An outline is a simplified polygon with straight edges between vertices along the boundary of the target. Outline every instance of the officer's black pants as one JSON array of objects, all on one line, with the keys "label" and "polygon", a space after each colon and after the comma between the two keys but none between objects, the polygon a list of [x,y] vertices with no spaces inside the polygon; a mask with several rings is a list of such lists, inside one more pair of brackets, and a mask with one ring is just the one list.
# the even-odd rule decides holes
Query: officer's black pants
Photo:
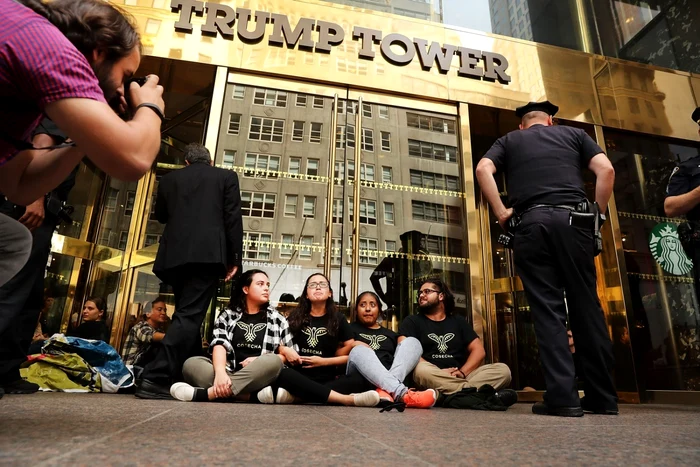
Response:
[{"label": "officer's black pants", "polygon": [[[534,321],[546,386],[545,402],[552,407],[575,407],[580,405],[576,384],[574,361],[569,349],[566,328],[568,305],[569,319],[577,354],[580,359],[581,375],[588,404],[610,408],[617,407],[616,393],[611,373],[613,368],[612,345],[597,294],[592,231],[569,225],[570,212],[564,209],[541,208],[525,213],[514,237],[514,256],[517,274],[521,277]],[[566,290],[566,305],[563,299]]]}]

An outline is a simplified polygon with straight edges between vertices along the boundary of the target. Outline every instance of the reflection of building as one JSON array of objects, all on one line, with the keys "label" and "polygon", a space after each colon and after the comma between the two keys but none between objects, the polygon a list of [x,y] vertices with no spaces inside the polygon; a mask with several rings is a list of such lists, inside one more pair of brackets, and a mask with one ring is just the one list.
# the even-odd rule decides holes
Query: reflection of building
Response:
[{"label": "reflection of building", "polygon": [[[439,4],[443,0],[328,0],[334,3],[338,3],[361,8],[368,8],[373,10],[386,12],[408,17],[416,18],[438,22],[442,22],[442,16],[439,9]],[[435,9],[432,3],[436,3]]]},{"label": "reflection of building", "polygon": [[489,0],[491,17],[492,33],[528,40],[533,40],[533,34],[528,7],[528,0]]}]

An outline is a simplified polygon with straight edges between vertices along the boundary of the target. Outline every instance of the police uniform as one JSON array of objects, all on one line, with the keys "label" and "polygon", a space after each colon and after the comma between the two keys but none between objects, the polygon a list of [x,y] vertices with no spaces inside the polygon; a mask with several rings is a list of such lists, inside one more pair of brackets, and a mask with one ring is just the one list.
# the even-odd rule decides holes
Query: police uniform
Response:
[{"label": "police uniform", "polygon": [[[685,214],[688,222],[681,224],[678,228],[678,232],[685,251],[693,262],[693,274],[697,297],[700,297],[700,203]],[[700,157],[693,157],[689,159],[679,163],[673,170],[670,176],[666,190],[666,197],[683,195],[691,191],[700,185]],[[700,106],[692,114],[691,118],[700,126]]]},{"label": "police uniform", "polygon": [[[570,326],[575,340],[577,355],[581,360],[581,376],[585,383],[586,405],[601,410],[617,412],[617,397],[611,373],[613,368],[612,345],[600,303],[597,297],[593,225],[588,228],[571,225],[570,218],[577,205],[586,199],[582,171],[602,149],[581,129],[565,126],[548,126],[536,124],[526,129],[511,132],[497,140],[484,156],[493,162],[498,172],[505,172],[509,204],[520,218],[520,224],[515,228],[513,242],[516,271],[522,280],[534,322],[546,384],[545,405],[538,404],[554,415],[582,416],[577,388],[575,366],[568,344],[567,329],[567,305]],[[531,111],[542,111],[554,116],[559,108],[547,101],[542,103],[530,103],[517,109],[516,114],[519,118]]]}]

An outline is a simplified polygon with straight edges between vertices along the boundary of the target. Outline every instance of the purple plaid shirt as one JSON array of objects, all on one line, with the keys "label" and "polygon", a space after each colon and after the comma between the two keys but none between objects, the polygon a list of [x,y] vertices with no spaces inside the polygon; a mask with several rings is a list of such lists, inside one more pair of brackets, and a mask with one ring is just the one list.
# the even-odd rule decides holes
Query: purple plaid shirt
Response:
[{"label": "purple plaid shirt", "polygon": [[105,102],[105,98],[94,73],[86,58],[79,52],[59,30],[38,14],[13,0],[0,0],[0,10],[2,14],[2,26],[0,30],[0,167],[18,153],[14,145],[5,140],[7,136],[20,140],[29,141],[31,134],[42,118],[44,109],[49,103],[68,98],[84,98]]}]

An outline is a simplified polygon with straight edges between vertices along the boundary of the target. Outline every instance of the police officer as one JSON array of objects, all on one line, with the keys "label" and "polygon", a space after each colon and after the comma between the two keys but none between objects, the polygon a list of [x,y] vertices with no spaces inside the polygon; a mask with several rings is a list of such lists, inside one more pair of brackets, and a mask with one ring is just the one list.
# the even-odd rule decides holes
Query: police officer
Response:
[{"label": "police officer", "polygon": [[[544,402],[536,403],[532,409],[534,414],[579,417],[586,411],[604,414],[618,414],[616,393],[611,374],[613,367],[612,345],[597,294],[596,283],[593,215],[583,216],[585,196],[582,169],[589,168],[596,176],[596,200],[603,214],[613,189],[614,169],[603,151],[583,130],[567,126],[553,126],[552,118],[559,108],[546,100],[540,103],[532,102],[516,109],[516,115],[521,118],[520,131],[513,131],[498,139],[480,161],[476,173],[481,189],[504,229],[513,215],[521,221],[514,231],[513,245],[516,270],[522,281],[534,321],[546,387]],[[579,401],[574,362],[568,345],[567,326],[567,304],[570,324],[580,361],[586,397]],[[505,171],[510,209],[501,200],[494,175]]]},{"label": "police officer", "polygon": [[[699,157],[692,157],[679,163],[673,170],[669,178],[666,192],[667,196],[664,203],[664,210],[667,217],[677,217],[686,214],[687,221],[678,227],[679,237],[687,254],[692,260],[694,265],[693,269],[694,281],[697,296],[700,300],[700,163]],[[700,106],[692,114],[691,118],[699,125],[698,132],[700,136]]]}]

